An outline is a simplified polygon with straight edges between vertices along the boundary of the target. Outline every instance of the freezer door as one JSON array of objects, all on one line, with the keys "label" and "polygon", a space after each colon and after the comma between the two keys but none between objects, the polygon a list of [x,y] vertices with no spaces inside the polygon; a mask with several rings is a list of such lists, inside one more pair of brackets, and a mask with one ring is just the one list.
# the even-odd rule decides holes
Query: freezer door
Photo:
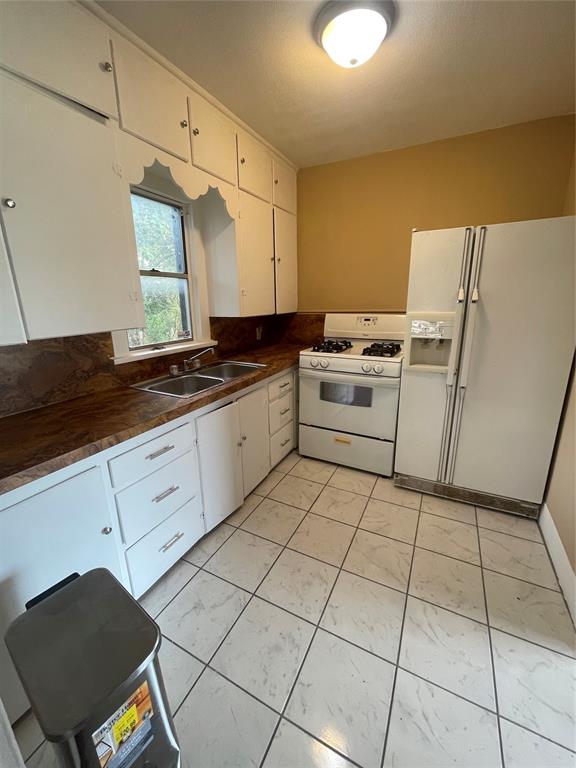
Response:
[{"label": "freezer door", "polygon": [[443,479],[454,400],[454,383],[458,370],[461,340],[460,336],[470,269],[473,238],[472,227],[413,233],[407,309],[408,313],[455,313],[454,325],[455,331],[447,370],[426,370],[425,365],[411,369],[405,368],[402,373],[395,467],[395,472],[436,481]]},{"label": "freezer door", "polygon": [[457,486],[535,503],[542,501],[574,350],[574,279],[575,217],[558,218],[487,226],[479,229],[472,266],[472,277],[453,431],[448,462],[448,481]]}]

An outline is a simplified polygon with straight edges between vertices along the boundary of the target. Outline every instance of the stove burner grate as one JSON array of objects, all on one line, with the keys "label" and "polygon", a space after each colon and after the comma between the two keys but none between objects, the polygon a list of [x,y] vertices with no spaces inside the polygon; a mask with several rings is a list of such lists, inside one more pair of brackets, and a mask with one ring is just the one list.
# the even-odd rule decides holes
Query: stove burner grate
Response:
[{"label": "stove burner grate", "polygon": [[362,355],[365,356],[390,357],[394,357],[400,352],[401,348],[400,344],[393,342],[373,342],[370,346],[363,349]]},{"label": "stove burner grate", "polygon": [[316,344],[312,348],[312,352],[320,352],[338,354],[352,347],[352,343],[347,340],[332,340],[325,340]]}]

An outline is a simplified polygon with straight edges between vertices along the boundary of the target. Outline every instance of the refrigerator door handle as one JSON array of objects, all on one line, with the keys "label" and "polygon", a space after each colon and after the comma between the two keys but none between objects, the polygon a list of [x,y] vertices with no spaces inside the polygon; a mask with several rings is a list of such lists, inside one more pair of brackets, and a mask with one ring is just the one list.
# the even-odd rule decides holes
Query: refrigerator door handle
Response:
[{"label": "refrigerator door handle", "polygon": [[476,304],[479,299],[479,283],[485,243],[487,227],[482,225],[479,229],[479,234],[478,255],[473,282],[473,287],[470,302]]},{"label": "refrigerator door handle", "polygon": [[468,226],[465,230],[465,234],[462,259],[461,264],[461,269],[459,283],[459,288],[457,296],[457,303],[460,304],[464,303],[465,297],[465,279],[467,272],[468,259],[470,251],[470,247],[473,237],[473,228]]}]

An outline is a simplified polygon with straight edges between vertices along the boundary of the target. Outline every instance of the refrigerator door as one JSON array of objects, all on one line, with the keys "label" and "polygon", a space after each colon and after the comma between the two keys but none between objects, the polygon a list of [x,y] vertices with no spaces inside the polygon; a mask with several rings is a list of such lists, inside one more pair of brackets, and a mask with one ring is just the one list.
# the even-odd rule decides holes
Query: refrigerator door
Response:
[{"label": "refrigerator door", "polygon": [[447,481],[461,487],[535,503],[542,501],[574,350],[574,283],[575,221],[574,216],[480,227],[475,245],[465,334],[452,439],[449,452]]},{"label": "refrigerator door", "polygon": [[[411,324],[415,312],[420,320],[428,316],[432,322],[442,313],[454,313],[453,333],[450,342],[450,353],[446,366],[418,364],[411,367],[405,354],[401,385],[395,468],[396,473],[437,481],[443,478],[453,408],[454,386],[460,355],[462,322],[468,286],[473,238],[473,228],[452,229],[420,232],[413,233],[407,308],[407,340],[412,331]],[[404,347],[410,357],[415,348],[413,339]],[[424,353],[421,360],[428,359]]]}]

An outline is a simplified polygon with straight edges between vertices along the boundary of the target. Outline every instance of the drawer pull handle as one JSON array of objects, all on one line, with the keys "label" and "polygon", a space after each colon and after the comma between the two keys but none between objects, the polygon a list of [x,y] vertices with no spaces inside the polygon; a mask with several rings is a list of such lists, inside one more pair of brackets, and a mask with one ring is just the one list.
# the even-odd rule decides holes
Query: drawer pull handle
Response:
[{"label": "drawer pull handle", "polygon": [[290,386],[290,382],[286,382],[284,383],[279,385],[279,388],[282,389],[286,387]]},{"label": "drawer pull handle", "polygon": [[280,412],[281,417],[282,416],[290,412],[290,408],[288,408]]},{"label": "drawer pull handle", "polygon": [[351,445],[352,441],[350,439],[338,437],[335,437],[334,440],[335,443],[338,443],[347,445]]},{"label": "drawer pull handle", "polygon": [[101,531],[102,534],[105,535],[110,535],[111,531],[112,533],[112,528],[109,526],[105,526]]},{"label": "drawer pull handle", "polygon": [[290,438],[289,438],[281,442],[280,446],[283,447],[289,443],[290,442]]},{"label": "drawer pull handle", "polygon": [[174,536],[160,548],[159,552],[165,553],[184,536],[184,533],[179,532]]},{"label": "drawer pull handle", "polygon": [[171,495],[175,492],[179,490],[179,486],[172,486],[152,499],[155,503],[159,503]]},{"label": "drawer pull handle", "polygon": [[175,445],[167,445],[162,448],[146,456],[146,460],[153,460],[170,451],[174,449]]}]

